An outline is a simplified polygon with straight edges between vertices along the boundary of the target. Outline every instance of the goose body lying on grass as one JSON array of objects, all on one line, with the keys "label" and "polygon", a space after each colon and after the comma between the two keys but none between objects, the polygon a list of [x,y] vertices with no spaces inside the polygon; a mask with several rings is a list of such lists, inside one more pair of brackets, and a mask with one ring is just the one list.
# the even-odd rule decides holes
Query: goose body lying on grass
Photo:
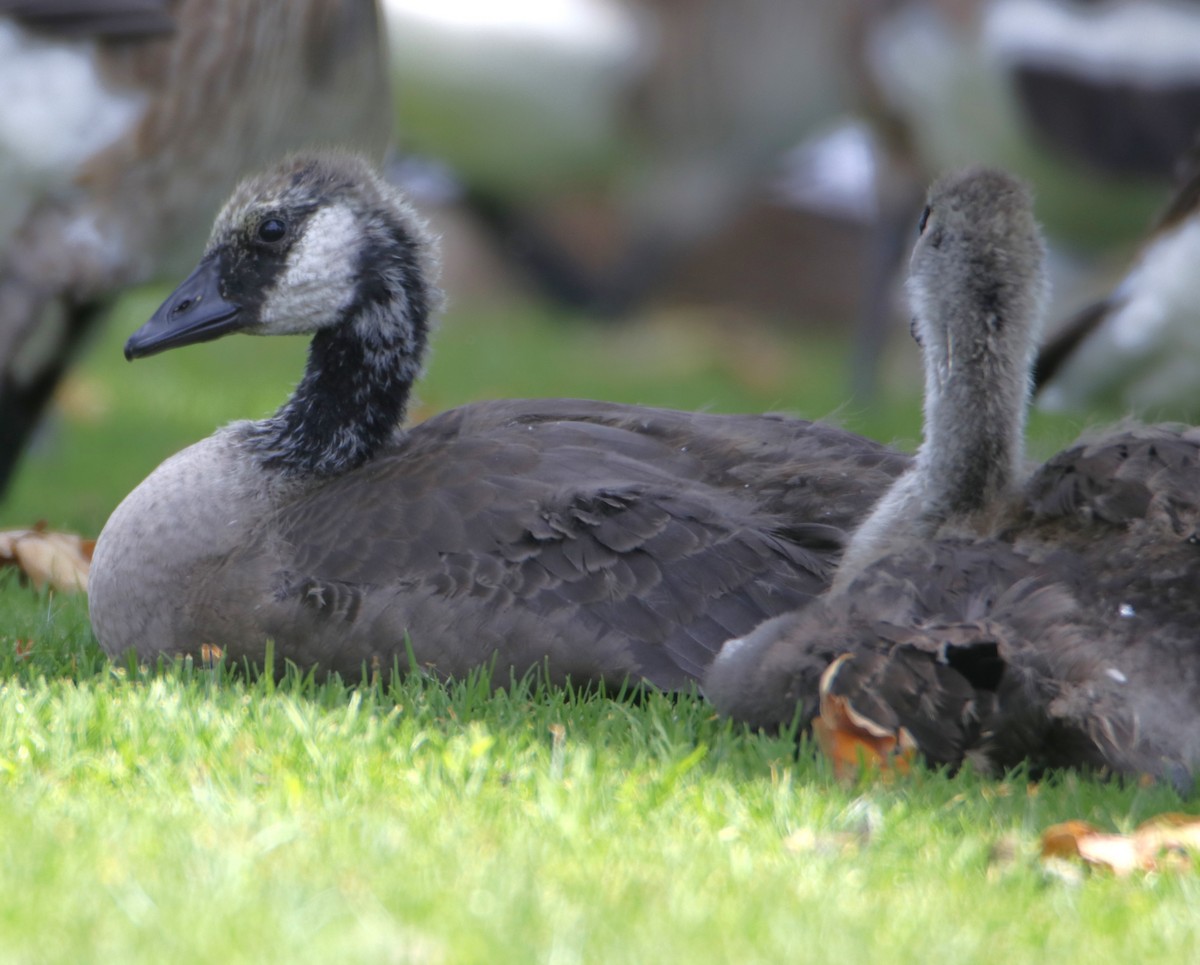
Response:
[{"label": "goose body lying on grass", "polygon": [[976,168],[935,182],[912,258],[909,290],[926,372],[925,438],[915,461],[852,537],[830,593],[801,611],[768,621],[746,637],[727,644],[708,674],[704,690],[723,712],[760,727],[813,719],[821,696],[843,697],[859,722],[921,752],[929,761],[957,766],[967,759],[990,771],[1029,761],[1035,768],[1085,765],[1186,780],[1200,757],[1200,551],[1200,431],[1166,426],[1132,427],[1079,443],[1025,477],[1022,467],[1023,427],[1044,293],[1043,247],[1027,190],[1003,173]]},{"label": "goose body lying on grass", "polygon": [[507,400],[466,405],[407,428],[401,426],[439,297],[432,244],[408,203],[358,158],[333,153],[297,156],[242,184],[220,214],[200,265],[125,346],[130,359],[243,330],[255,334],[313,333],[307,369],[291,398],[270,419],[232,424],[166,461],[116,508],[98,540],[90,578],[90,613],[96,636],[109,653],[135,652],[143,661],[218,645],[231,660],[263,663],[271,639],[276,658],[358,679],[365,669],[408,667],[407,641],[418,664],[440,675],[460,675],[495,661],[498,681],[546,664],[552,679],[619,684],[630,679],[674,690],[699,678],[722,642],[806,601],[826,586],[844,535],[909,461],[907,457],[836,428],[781,417],[697,414],[581,400]]}]

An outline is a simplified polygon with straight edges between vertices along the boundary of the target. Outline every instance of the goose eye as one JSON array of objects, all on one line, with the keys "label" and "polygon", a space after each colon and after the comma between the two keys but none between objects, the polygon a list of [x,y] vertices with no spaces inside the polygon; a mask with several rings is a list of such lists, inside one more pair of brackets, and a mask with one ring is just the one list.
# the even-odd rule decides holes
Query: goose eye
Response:
[{"label": "goose eye", "polygon": [[924,233],[931,213],[931,209],[930,206],[926,205],[920,217],[918,225],[918,236]]},{"label": "goose eye", "polygon": [[287,227],[284,221],[278,218],[268,218],[261,222],[257,230],[257,236],[260,241],[267,243],[274,243],[279,241],[287,234]]}]

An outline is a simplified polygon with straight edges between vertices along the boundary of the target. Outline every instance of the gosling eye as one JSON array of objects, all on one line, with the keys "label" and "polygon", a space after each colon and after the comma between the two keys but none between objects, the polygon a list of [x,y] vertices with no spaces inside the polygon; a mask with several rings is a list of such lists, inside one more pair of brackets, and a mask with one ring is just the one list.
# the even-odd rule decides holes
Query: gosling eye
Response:
[{"label": "gosling eye", "polygon": [[923,347],[923,342],[920,333],[917,319],[914,316],[910,321],[910,333],[917,345]]},{"label": "gosling eye", "polygon": [[284,238],[287,233],[287,224],[278,217],[268,217],[259,224],[256,235],[259,241],[269,244],[277,243]]},{"label": "gosling eye", "polygon": [[919,220],[918,227],[918,236],[922,235],[925,230],[932,210],[928,204],[924,208]]}]

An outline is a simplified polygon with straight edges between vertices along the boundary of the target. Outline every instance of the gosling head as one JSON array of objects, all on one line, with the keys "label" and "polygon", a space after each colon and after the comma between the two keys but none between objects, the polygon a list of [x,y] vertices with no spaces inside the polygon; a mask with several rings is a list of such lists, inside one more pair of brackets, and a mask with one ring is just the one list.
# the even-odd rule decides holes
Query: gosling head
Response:
[{"label": "gosling head", "polygon": [[124,346],[128,360],[238,332],[261,335],[314,333],[348,324],[362,340],[407,341],[418,355],[423,345],[427,317],[438,307],[437,264],[425,225],[395,187],[382,180],[367,161],[348,153],[301,153],[241,182],[218,216],[199,265]]},{"label": "gosling head", "polygon": [[911,259],[908,291],[914,316],[913,331],[926,357],[928,391],[940,392],[957,372],[967,373],[984,359],[1000,363],[1012,379],[1025,386],[1038,337],[1048,288],[1044,267],[1044,244],[1033,214],[1031,193],[1024,184],[999,170],[972,168],[946,175],[931,185]]}]

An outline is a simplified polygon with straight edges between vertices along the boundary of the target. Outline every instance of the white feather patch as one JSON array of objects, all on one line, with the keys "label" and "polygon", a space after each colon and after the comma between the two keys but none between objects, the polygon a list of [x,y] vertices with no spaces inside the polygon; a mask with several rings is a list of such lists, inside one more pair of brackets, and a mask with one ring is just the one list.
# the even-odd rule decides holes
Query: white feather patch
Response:
[{"label": "white feather patch", "polygon": [[354,213],[342,204],[319,209],[310,219],[303,234],[291,250],[286,268],[265,299],[257,333],[262,334],[291,334],[312,332],[338,321],[342,312],[353,301],[361,233]]}]

